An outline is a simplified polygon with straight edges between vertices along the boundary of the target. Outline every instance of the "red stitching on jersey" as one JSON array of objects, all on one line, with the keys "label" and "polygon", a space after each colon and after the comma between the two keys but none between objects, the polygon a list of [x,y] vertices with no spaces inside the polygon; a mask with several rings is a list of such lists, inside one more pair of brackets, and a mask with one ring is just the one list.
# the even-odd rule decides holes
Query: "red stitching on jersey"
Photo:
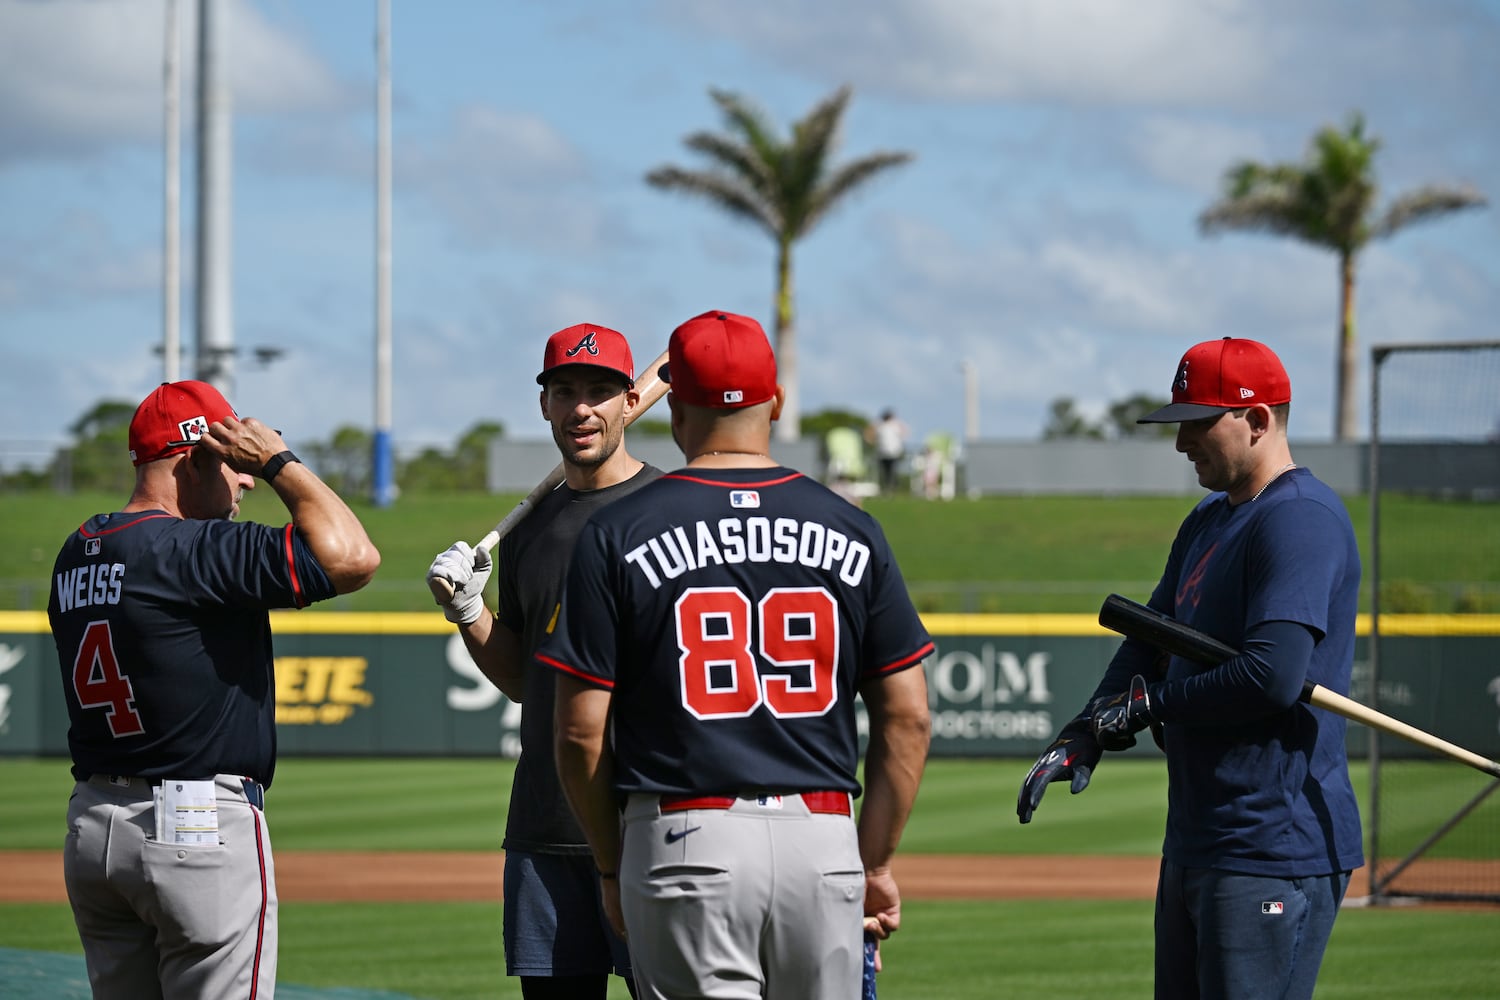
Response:
[{"label": "red stitching on jersey", "polygon": [[706,485],[737,489],[766,488],[782,484],[803,477],[803,473],[795,472],[793,474],[776,479],[750,482],[727,481],[677,473],[668,473],[663,475],[661,479],[673,479]]},{"label": "red stitching on jersey", "polygon": [[612,691],[615,685],[613,681],[579,670],[550,657],[539,654],[535,654],[536,660],[559,671],[578,678],[591,684]]},{"label": "red stitching on jersey", "polygon": [[284,543],[287,566],[289,572],[296,605],[299,609],[307,605],[298,573],[294,554],[293,537],[294,524],[288,523],[284,528]]},{"label": "red stitching on jersey", "polygon": [[252,807],[251,812],[256,835],[256,846],[260,878],[262,899],[257,926],[255,954],[252,966],[252,974],[249,997],[253,1000],[257,996],[265,928],[266,911],[268,903],[268,883],[264,847],[262,843],[261,814],[259,810]]},{"label": "red stitching on jersey", "polygon": [[870,675],[884,675],[912,665],[932,653],[935,649],[935,643],[929,642],[916,652],[885,666],[866,672]]},{"label": "red stitching on jersey", "polygon": [[180,519],[165,513],[153,513],[135,520],[129,523],[107,528],[96,533],[91,533],[85,530],[87,522],[79,527],[78,532],[82,537],[89,538],[99,537],[127,529],[150,520],[162,518]]}]

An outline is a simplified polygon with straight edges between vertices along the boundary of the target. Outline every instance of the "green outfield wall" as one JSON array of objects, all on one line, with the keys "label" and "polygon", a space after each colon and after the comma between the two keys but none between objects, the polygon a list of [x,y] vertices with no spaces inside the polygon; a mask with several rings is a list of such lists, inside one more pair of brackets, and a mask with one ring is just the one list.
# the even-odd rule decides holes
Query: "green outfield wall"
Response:
[{"label": "green outfield wall", "polygon": [[[279,745],[283,755],[516,755],[521,707],[508,701],[478,672],[452,626],[434,614],[289,612],[274,614]],[[938,649],[926,664],[934,723],[934,756],[1034,756],[1088,697],[1120,640],[1088,615],[924,615]],[[1380,710],[1492,758],[1500,756],[1500,615],[1387,615],[1381,617]],[[0,755],[65,755],[67,724],[57,659],[44,612],[0,612]],[[1369,704],[1367,657],[1369,621],[1360,618],[1353,698]],[[1350,750],[1363,755],[1368,745],[1364,730],[1351,725]]]}]

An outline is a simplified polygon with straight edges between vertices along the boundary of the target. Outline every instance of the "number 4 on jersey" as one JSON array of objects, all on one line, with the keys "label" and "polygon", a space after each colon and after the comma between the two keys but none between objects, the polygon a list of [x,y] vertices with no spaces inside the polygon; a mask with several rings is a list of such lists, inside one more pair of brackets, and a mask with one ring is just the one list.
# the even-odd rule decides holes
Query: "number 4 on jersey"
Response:
[{"label": "number 4 on jersey", "polygon": [[740,590],[729,588],[697,588],[686,591],[677,601],[676,614],[681,690],[685,707],[699,719],[746,717],[764,703],[773,714],[781,718],[817,716],[827,713],[837,701],[838,619],[834,598],[822,589],[775,589],[760,602],[757,619],[761,658],[778,667],[805,671],[806,680],[795,679],[791,672],[760,675],[752,649],[751,602]]},{"label": "number 4 on jersey", "polygon": [[134,707],[133,689],[130,680],[121,673],[113,647],[109,621],[93,621],[86,628],[73,666],[72,683],[81,708],[107,708],[106,717],[113,735],[118,738],[142,734],[145,730],[141,719]]}]

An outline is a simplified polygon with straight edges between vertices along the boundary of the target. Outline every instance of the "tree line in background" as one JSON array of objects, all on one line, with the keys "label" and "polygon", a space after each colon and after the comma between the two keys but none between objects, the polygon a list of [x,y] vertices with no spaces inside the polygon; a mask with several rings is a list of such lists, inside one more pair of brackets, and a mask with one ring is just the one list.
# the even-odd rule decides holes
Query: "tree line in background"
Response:
[{"label": "tree line in background", "polygon": [[1102,418],[1093,421],[1077,410],[1075,401],[1067,396],[1053,399],[1050,409],[1049,419],[1043,430],[1042,437],[1047,440],[1070,438],[1103,439],[1174,437],[1178,426],[1174,424],[1138,424],[1137,419],[1169,403],[1171,399],[1139,393],[1108,404]]},{"label": "tree line in background", "polygon": [[[59,449],[43,469],[23,469],[0,475],[0,490],[97,490],[127,495],[135,483],[134,470],[128,459],[128,429],[137,404],[108,400],[98,403],[68,429],[76,443]],[[428,492],[482,490],[486,487],[485,469],[490,440],[505,436],[502,423],[481,420],[463,432],[450,450],[430,446],[398,464],[397,484],[403,489]],[[346,497],[368,496],[372,488],[373,435],[369,429],[343,425],[327,439],[293,443],[296,451],[334,490]]]},{"label": "tree line in background", "polygon": [[[126,496],[134,486],[134,470],[128,460],[128,429],[136,404],[107,399],[96,404],[68,429],[75,442],[59,449],[44,467],[0,474],[0,490],[104,491]],[[396,478],[399,489],[414,492],[484,491],[487,481],[487,458],[491,441],[506,436],[503,423],[481,420],[462,432],[450,449],[430,445],[397,463]],[[369,496],[372,489],[373,433],[368,429],[346,425],[335,430],[328,439],[294,443],[296,452],[335,490],[345,497]],[[1053,400],[1043,439],[1072,438],[1111,439],[1172,433],[1173,425],[1137,425],[1134,419],[1166,403],[1167,399],[1138,394],[1109,404],[1102,419],[1091,420],[1079,412],[1071,398]],[[863,435],[872,418],[850,410],[829,408],[805,415],[800,423],[803,435],[821,441],[833,428],[851,428]],[[668,419],[643,417],[631,425],[632,436],[667,437],[672,433]]]},{"label": "tree line in background", "polygon": [[[788,397],[777,438],[814,437],[820,441],[833,426],[864,430],[870,419],[845,410],[799,415],[792,249],[847,196],[875,176],[913,159],[907,151],[880,151],[836,166],[832,163],[852,90],[843,86],[794,123],[785,137],[746,97],[715,89],[709,92],[723,117],[723,132],[694,132],[683,144],[706,161],[705,169],[660,166],[644,178],[653,187],[700,197],[769,234],[776,243],[775,318],[772,334]],[[1333,252],[1339,262],[1340,292],[1335,379],[1335,440],[1353,436],[1355,348],[1354,293],[1357,255],[1373,240],[1390,236],[1416,222],[1487,204],[1483,195],[1469,187],[1427,185],[1400,195],[1378,209],[1374,159],[1381,141],[1366,132],[1363,116],[1355,112],[1344,129],[1327,125],[1316,133],[1302,162],[1265,164],[1244,160],[1225,171],[1221,197],[1204,210],[1197,221],[1205,236],[1233,230],[1260,231],[1294,238]],[[0,489],[99,489],[126,493],[133,484],[133,471],[125,459],[132,404],[104,400],[69,428],[77,443],[60,450],[46,468],[0,474]],[[396,465],[398,488],[414,491],[483,490],[488,443],[505,433],[501,423],[479,422],[462,433],[451,450],[429,447]],[[1137,425],[1134,419],[1166,401],[1139,394],[1110,403],[1101,419],[1089,419],[1071,398],[1054,399],[1042,437],[1107,439],[1172,435],[1173,425]],[[371,487],[372,433],[346,425],[324,442],[298,443],[297,450],[341,495],[368,495]],[[668,422],[660,418],[636,422],[633,434],[670,434]]]}]

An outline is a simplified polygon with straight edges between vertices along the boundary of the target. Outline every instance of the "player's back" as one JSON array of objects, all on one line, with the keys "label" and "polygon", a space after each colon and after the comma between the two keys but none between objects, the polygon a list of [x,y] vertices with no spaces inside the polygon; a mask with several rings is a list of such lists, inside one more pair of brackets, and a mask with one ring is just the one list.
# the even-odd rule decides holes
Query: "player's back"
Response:
[{"label": "player's back", "polygon": [[854,706],[857,685],[872,674],[910,664],[929,647],[883,533],[874,519],[799,472],[778,468],[745,470],[680,470],[595,515],[579,546],[583,561],[573,563],[564,614],[586,620],[595,609],[608,608],[616,627],[609,647],[576,641],[562,654],[584,673],[608,677],[614,685],[620,787],[626,791],[697,791],[754,788],[855,790],[857,753]]},{"label": "player's back", "polygon": [[[267,539],[278,530],[259,525],[176,518],[157,510],[92,517],[64,542],[55,564],[48,608],[70,717],[69,741],[77,774],[124,773],[143,776],[204,777],[220,772],[245,774],[269,784],[274,758],[271,646],[267,607],[295,605],[284,566],[271,566],[277,545]],[[314,597],[330,589],[319,569]]]}]

